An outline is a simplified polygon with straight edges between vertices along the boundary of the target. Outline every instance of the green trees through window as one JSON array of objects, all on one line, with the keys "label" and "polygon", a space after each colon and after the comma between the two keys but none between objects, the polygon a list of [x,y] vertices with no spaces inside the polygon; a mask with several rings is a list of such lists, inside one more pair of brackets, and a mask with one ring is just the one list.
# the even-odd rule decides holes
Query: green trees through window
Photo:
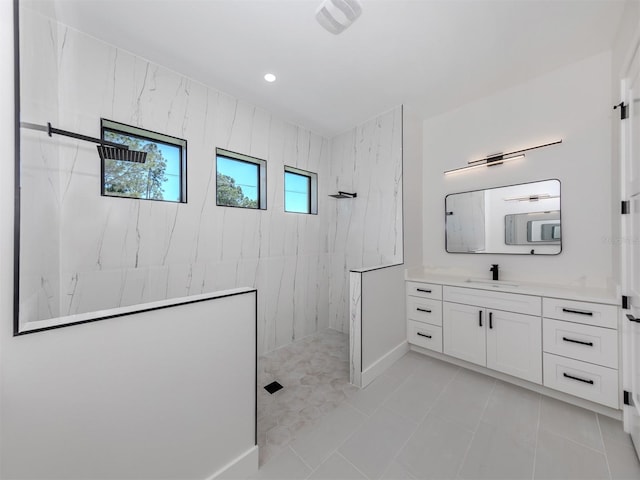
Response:
[{"label": "green trees through window", "polygon": [[216,204],[220,206],[239,207],[253,209],[266,209],[266,161],[256,158],[217,148],[216,153]]},{"label": "green trees through window", "polygon": [[146,163],[137,163],[107,159],[103,161],[102,191],[103,195],[175,202],[186,202],[184,172],[186,148],[186,141],[106,120],[102,120],[102,139],[125,145],[134,150],[147,152]]}]

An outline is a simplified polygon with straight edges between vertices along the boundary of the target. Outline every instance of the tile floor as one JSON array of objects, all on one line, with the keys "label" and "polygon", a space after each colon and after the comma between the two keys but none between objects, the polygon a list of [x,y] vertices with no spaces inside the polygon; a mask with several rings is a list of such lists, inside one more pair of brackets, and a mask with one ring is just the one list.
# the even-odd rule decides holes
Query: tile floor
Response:
[{"label": "tile floor", "polygon": [[621,422],[413,352],[408,353],[365,389],[359,390],[347,384],[347,340],[345,335],[329,331],[279,350],[262,359],[260,377],[265,384],[277,378],[286,388],[272,395],[265,392],[259,396],[259,438],[261,466],[256,478],[267,479],[569,479],[640,479],[640,463],[635,455],[629,436],[622,431]]}]

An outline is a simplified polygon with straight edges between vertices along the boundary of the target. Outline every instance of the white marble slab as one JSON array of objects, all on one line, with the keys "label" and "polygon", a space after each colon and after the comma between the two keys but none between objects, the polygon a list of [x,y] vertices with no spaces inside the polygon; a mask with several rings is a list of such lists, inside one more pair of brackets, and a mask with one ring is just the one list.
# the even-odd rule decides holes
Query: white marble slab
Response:
[{"label": "white marble slab", "polygon": [[[187,139],[187,203],[180,204],[100,196],[100,161],[93,144],[23,129],[20,311],[23,324],[246,286],[258,289],[259,349],[261,354],[330,326],[344,332],[349,331],[348,269],[402,261],[402,108],[396,108],[332,140],[274,117],[268,112],[23,8],[22,121],[47,124],[97,138],[100,134],[100,117]],[[257,211],[215,206],[215,152],[216,146],[267,160],[267,210]],[[283,176],[285,164],[318,174],[318,216],[284,213]],[[327,196],[339,190],[358,191],[358,199],[340,201]]]}]

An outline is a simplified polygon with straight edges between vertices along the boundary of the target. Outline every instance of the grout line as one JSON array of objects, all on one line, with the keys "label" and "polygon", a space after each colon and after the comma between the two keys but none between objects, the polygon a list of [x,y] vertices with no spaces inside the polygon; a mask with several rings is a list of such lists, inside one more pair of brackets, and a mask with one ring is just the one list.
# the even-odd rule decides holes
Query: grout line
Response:
[{"label": "grout line", "polygon": [[493,387],[486,400],[481,414],[480,415],[473,432],[467,448],[460,464],[457,471],[455,478],[460,478],[461,471],[466,461],[469,451],[470,451],[481,421],[487,409],[490,400],[496,388],[497,380],[494,379]]},{"label": "grout line", "polygon": [[597,413],[596,416],[596,421],[597,423],[601,441],[602,441],[606,464],[609,475],[609,479],[613,478],[612,477],[611,469],[610,467],[607,450],[602,430],[600,423],[599,415]]},{"label": "grout line", "polygon": [[314,473],[315,469],[312,468],[293,448],[289,445],[287,445],[287,448],[309,469],[309,473],[306,478],[308,478]]},{"label": "grout line", "polygon": [[367,475],[362,471],[346,457],[343,455],[337,450],[334,453],[342,458],[360,473],[366,478],[371,478]]},{"label": "grout line", "polygon": [[[409,443],[415,436],[420,427],[425,420],[444,392],[447,388],[454,380],[457,376],[461,368],[457,366],[457,369],[450,379],[443,387],[440,392],[436,397],[432,405],[428,408],[426,412],[420,420],[416,422],[416,426],[405,442],[403,443],[398,451],[391,461],[390,464],[397,460],[400,455]],[[407,471],[409,467],[401,463]],[[410,471],[408,472],[414,477],[416,476]]]},{"label": "grout line", "polygon": [[535,475],[537,456],[538,445],[540,428],[541,413],[542,405],[542,397],[540,394],[538,401],[538,412],[536,428],[536,437],[534,449],[533,465],[532,474],[532,480],[535,479]]}]

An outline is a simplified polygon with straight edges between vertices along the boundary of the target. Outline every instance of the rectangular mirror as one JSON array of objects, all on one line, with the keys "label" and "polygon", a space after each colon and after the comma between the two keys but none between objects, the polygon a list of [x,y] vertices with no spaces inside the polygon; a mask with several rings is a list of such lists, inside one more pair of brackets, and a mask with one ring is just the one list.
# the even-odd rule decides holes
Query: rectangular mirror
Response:
[{"label": "rectangular mirror", "polygon": [[559,254],[562,248],[561,227],[561,187],[559,179],[551,179],[542,181],[450,194],[445,197],[445,214],[446,252],[451,253],[481,253],[551,255]]}]

